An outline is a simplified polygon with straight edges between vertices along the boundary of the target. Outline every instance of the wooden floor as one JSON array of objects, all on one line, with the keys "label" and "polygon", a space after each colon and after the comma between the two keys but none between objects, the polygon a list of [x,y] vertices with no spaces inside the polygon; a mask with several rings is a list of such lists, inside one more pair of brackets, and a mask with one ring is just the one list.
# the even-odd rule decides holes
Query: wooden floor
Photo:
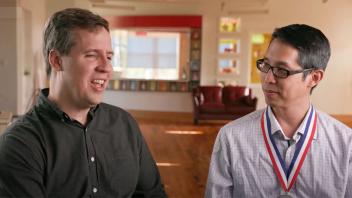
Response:
[{"label": "wooden floor", "polygon": [[212,148],[218,131],[225,123],[213,123],[201,124],[195,127],[191,122],[187,123],[183,122],[147,121],[138,120],[141,130],[156,161],[167,193],[170,198],[197,198],[204,197],[204,193]]},{"label": "wooden floor", "polygon": [[[201,122],[198,126],[192,124],[192,114],[182,114],[178,113],[174,114],[162,113],[130,112],[137,120],[140,126],[141,130],[158,165],[159,169],[166,191],[170,198],[197,198],[204,197],[204,193],[211,153],[216,136],[220,128],[228,122],[224,121]],[[352,127],[352,115],[336,115],[334,117]],[[0,135],[2,130],[0,126]]]},{"label": "wooden floor", "polygon": [[[214,141],[219,130],[227,122],[202,122],[197,126],[192,124],[191,119],[188,122],[183,119],[159,119],[150,119],[140,118],[136,117],[144,136],[154,157],[158,164],[159,169],[166,191],[170,198],[197,198],[204,197],[204,193],[208,171],[209,163]],[[351,127],[352,127],[352,116],[333,116]]]}]

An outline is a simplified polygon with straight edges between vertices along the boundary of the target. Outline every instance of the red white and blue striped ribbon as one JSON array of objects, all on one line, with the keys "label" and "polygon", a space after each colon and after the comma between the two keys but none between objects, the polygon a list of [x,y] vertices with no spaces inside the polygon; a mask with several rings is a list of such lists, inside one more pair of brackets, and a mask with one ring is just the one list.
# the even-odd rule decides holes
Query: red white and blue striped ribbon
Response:
[{"label": "red white and blue striped ribbon", "polygon": [[317,120],[317,116],[316,112],[312,106],[311,106],[308,112],[308,118],[304,130],[304,134],[300,138],[296,146],[295,152],[289,167],[286,167],[285,162],[281,156],[279,151],[273,138],[271,130],[271,125],[269,117],[269,107],[263,112],[261,120],[261,126],[264,139],[266,147],[270,157],[272,164],[280,183],[282,187],[286,192],[290,191],[297,178],[299,172],[305,159],[316,131]]}]

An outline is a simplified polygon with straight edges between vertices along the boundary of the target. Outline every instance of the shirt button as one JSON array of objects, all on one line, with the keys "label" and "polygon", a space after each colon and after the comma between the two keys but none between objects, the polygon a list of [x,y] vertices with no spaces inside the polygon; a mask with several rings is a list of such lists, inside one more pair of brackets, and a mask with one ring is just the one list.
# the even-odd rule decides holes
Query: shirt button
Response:
[{"label": "shirt button", "polygon": [[93,193],[97,193],[98,189],[94,187],[93,189]]},{"label": "shirt button", "polygon": [[92,163],[93,162],[95,161],[95,157],[91,157],[90,159]]}]

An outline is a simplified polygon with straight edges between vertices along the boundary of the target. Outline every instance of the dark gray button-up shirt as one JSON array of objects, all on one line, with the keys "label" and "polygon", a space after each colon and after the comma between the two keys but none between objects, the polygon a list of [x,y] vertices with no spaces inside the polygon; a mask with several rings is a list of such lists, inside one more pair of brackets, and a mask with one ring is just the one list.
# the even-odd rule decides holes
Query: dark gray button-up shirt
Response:
[{"label": "dark gray button-up shirt", "polygon": [[22,117],[10,126],[0,138],[0,197],[113,197],[166,197],[157,167],[134,119],[127,113],[121,109],[107,104],[102,103],[91,109],[87,126],[83,126],[78,122],[73,120],[47,99],[49,89],[44,89],[39,97],[38,104]]}]

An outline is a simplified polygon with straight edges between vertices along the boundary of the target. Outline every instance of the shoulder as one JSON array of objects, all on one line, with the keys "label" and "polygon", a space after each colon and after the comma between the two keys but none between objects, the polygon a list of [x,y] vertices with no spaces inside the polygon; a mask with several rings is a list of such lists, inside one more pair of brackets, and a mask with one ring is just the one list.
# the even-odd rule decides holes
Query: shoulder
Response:
[{"label": "shoulder", "polygon": [[129,133],[129,134],[133,133],[138,132],[137,134],[139,135],[139,127],[137,122],[133,117],[131,114],[119,107],[104,103],[100,103],[98,108],[94,115],[95,119],[94,125],[101,129],[105,131],[114,131],[118,130],[120,134],[121,133]]},{"label": "shoulder", "polygon": [[346,150],[352,149],[352,129],[342,123],[329,115],[323,112],[317,111],[318,114],[317,131],[318,138],[324,143],[324,147],[327,148],[331,148],[338,149],[338,148],[342,151],[348,149]]},{"label": "shoulder", "polygon": [[260,109],[235,120],[234,120],[227,124],[220,130],[225,131],[227,132],[225,133],[234,133],[250,129],[254,127],[257,128],[258,125],[260,125],[260,120],[262,115],[264,111],[264,109]]},{"label": "shoulder", "polygon": [[8,128],[5,131],[3,135],[4,136],[5,136],[11,133],[11,135],[16,135],[27,136],[34,135],[33,133],[37,132],[41,127],[40,126],[43,122],[43,120],[41,120],[36,109],[31,109],[31,110],[22,116],[20,116],[17,120],[10,124]]},{"label": "shoulder", "polygon": [[352,135],[352,129],[346,125],[336,119],[324,112],[318,111],[317,110],[318,116],[318,121],[320,126],[327,130],[332,130],[338,133],[345,133],[349,135]]},{"label": "shoulder", "polygon": [[99,110],[96,112],[100,115],[97,116],[101,116],[103,114],[105,115],[104,118],[111,119],[111,118],[116,120],[117,119],[121,119],[125,121],[130,121],[134,122],[135,121],[131,114],[129,113],[125,110],[119,107],[115,106],[105,103],[100,103],[99,106]]},{"label": "shoulder", "polygon": [[261,117],[264,111],[264,109],[260,109],[235,120],[230,122],[220,129],[218,136],[219,139],[231,139],[231,141],[245,141],[250,138],[259,134],[260,134],[260,123]]},{"label": "shoulder", "polygon": [[43,159],[44,153],[42,149],[45,144],[45,131],[44,127],[45,123],[45,120],[41,119],[36,112],[32,109],[32,110],[20,117],[8,127],[2,135],[0,139],[0,153],[9,153],[9,155],[13,155],[12,158],[16,157],[21,156],[27,159],[33,159],[37,160]]}]

